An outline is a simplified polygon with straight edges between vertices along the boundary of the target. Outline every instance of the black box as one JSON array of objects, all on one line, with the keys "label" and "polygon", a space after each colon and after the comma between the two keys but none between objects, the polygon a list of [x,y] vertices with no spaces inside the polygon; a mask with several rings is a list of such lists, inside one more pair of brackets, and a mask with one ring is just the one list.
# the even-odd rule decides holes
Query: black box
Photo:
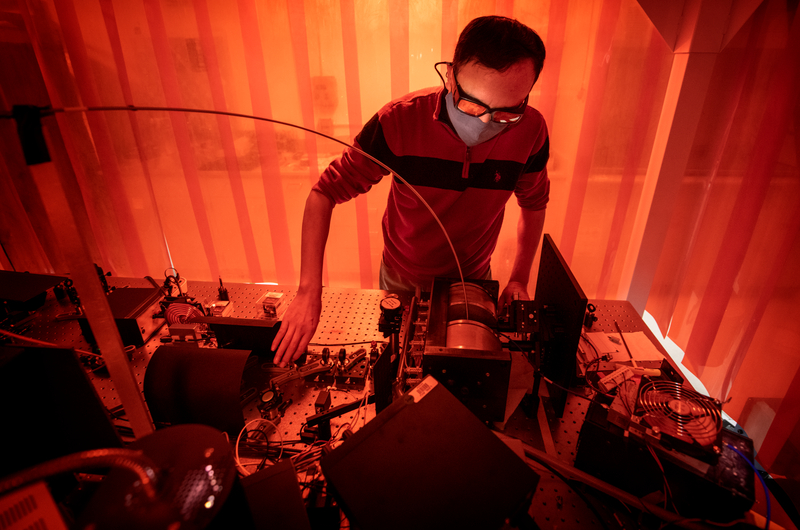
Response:
[{"label": "black box", "polygon": [[[596,399],[590,406],[579,436],[575,462],[575,467],[639,497],[643,497],[650,493],[663,490],[665,477],[669,484],[677,510],[684,517],[709,519],[720,522],[728,522],[742,517],[755,501],[755,483],[754,472],[748,463],[729,446],[735,447],[752,461],[753,457],[753,445],[751,439],[723,429],[721,433],[722,442],[719,455],[703,461],[679,451],[666,435],[662,435],[662,441],[650,440],[646,443],[640,436],[633,435],[608,421],[608,413]],[[648,448],[648,443],[658,457],[664,469],[663,475],[655,459]]]},{"label": "black box", "polygon": [[[161,290],[157,288],[119,288],[110,292],[107,296],[108,303],[118,328],[122,342],[127,346],[132,345],[138,347],[142,346],[166,323],[164,318],[154,318],[154,315],[160,312],[160,301],[164,298]],[[94,337],[87,318],[83,316],[79,321],[85,339],[90,343],[94,343]]]},{"label": "black box", "polygon": [[6,306],[9,311],[33,311],[45,304],[47,291],[68,279],[66,277],[9,271],[0,271],[0,301]]},{"label": "black box", "polygon": [[275,352],[271,350],[271,345],[280,327],[281,321],[276,319],[264,319],[221,317],[200,317],[192,320],[193,322],[206,323],[214,334],[217,341],[218,348],[226,348],[244,350],[250,350],[255,354],[270,360],[274,357]]},{"label": "black box", "polygon": [[308,517],[294,466],[290,458],[286,458],[273,465],[241,479],[256,529],[278,529],[311,530],[311,524]]}]

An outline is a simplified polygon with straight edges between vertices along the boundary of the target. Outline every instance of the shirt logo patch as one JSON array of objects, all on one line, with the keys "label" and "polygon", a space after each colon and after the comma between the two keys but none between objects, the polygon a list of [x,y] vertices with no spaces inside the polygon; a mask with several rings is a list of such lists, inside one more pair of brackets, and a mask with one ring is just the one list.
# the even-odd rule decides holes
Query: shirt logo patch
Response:
[{"label": "shirt logo patch", "polygon": [[500,171],[496,171],[495,173],[494,180],[496,183],[500,181],[502,178],[502,177],[499,172]]}]

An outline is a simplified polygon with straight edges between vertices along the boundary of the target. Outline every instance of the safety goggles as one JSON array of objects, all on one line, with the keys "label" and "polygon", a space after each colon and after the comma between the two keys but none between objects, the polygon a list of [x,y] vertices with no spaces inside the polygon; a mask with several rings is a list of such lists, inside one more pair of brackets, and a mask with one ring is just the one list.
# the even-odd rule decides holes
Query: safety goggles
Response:
[{"label": "safety goggles", "polygon": [[[514,107],[492,108],[479,100],[471,96],[464,92],[457,80],[455,68],[453,68],[453,75],[456,88],[453,94],[454,104],[459,111],[470,116],[479,117],[490,113],[491,120],[498,123],[514,123],[520,120],[524,113],[528,100],[528,96],[518,105]],[[450,62],[439,62],[434,65],[438,74],[444,83],[444,79],[439,70],[438,66],[443,64],[449,66],[454,64]]]}]

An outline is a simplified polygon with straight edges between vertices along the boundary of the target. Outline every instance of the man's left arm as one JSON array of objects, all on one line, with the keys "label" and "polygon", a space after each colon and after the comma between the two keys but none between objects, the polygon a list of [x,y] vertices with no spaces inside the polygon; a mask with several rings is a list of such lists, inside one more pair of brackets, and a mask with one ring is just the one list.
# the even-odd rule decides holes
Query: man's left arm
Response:
[{"label": "man's left arm", "polygon": [[532,210],[522,208],[517,227],[517,245],[515,258],[508,284],[501,294],[498,304],[500,310],[513,301],[515,293],[521,301],[530,299],[527,289],[534,258],[542,236],[546,209]]}]

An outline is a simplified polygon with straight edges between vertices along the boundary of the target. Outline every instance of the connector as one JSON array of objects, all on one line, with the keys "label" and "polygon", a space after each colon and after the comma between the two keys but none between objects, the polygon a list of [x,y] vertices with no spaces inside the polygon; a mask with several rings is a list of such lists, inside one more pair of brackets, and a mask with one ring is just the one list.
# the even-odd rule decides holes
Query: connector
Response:
[{"label": "connector", "polygon": [[615,388],[624,381],[633,377],[633,373],[632,368],[625,366],[619,368],[610,374],[602,378],[598,383],[599,388],[606,393]]},{"label": "connector", "polygon": [[219,295],[218,296],[219,300],[224,301],[229,301],[229,296],[227,288],[224,287],[221,277],[219,277],[219,282],[220,286],[218,290]]},{"label": "connector", "polygon": [[220,300],[213,302],[208,306],[206,308],[208,315],[214,317],[225,317],[230,316],[233,310],[233,306],[232,302]]}]

